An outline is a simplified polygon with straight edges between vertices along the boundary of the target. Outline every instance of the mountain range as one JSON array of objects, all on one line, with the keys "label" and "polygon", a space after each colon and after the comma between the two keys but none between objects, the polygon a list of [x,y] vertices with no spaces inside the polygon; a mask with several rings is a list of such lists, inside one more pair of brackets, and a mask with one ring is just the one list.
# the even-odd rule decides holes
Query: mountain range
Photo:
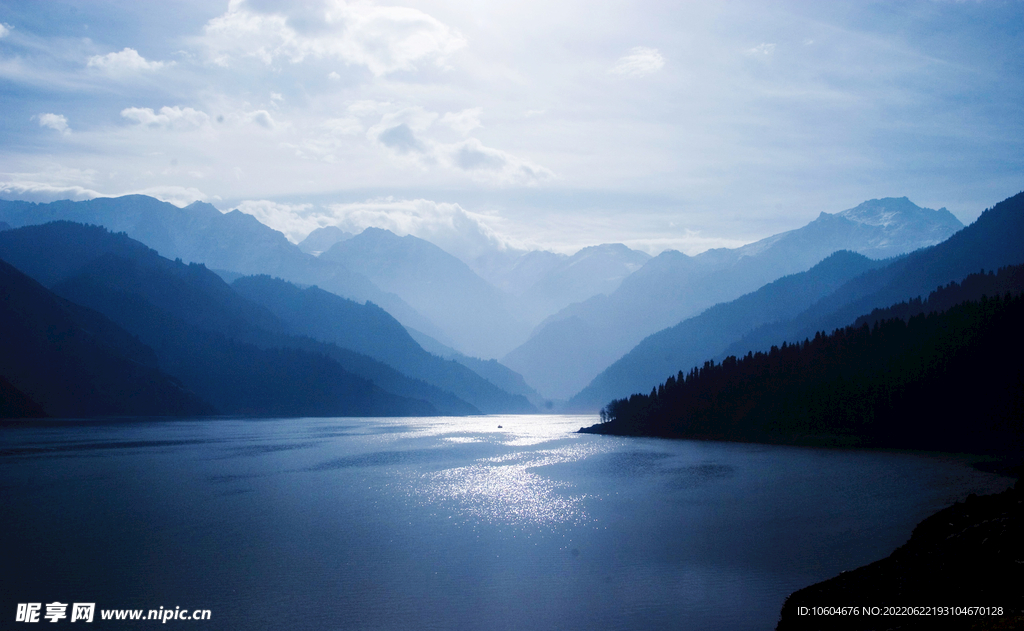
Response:
[{"label": "mountain range", "polygon": [[963,227],[948,210],[921,209],[905,198],[867,201],[855,208],[835,214],[824,213],[804,227],[767,238],[737,249],[713,249],[692,257],[676,251],[663,251],[621,282],[615,291],[576,303],[547,318],[527,341],[500,361],[523,375],[528,383],[548,398],[565,399],[580,391],[603,370],[652,333],[674,325],[718,303],[730,301],[786,275],[805,271],[839,249],[875,256],[891,256],[940,242]]},{"label": "mountain range", "polygon": [[[1024,194],[1019,194],[982,213],[978,220],[939,244],[887,261],[873,261],[849,252],[836,253],[807,272],[786,277],[731,302],[719,304],[688,320],[652,335],[603,372],[569,403],[579,410],[595,410],[611,400],[646,391],[680,369],[686,371],[710,359],[717,360],[767,350],[784,342],[793,344],[854,323],[862,323],[870,312],[896,304],[912,304],[944,284],[960,282],[981,270],[1024,264]],[[985,290],[996,293],[1011,287],[1002,275],[1003,286],[974,278],[970,283],[978,289],[969,294],[959,293],[959,300],[978,299]]]},{"label": "mountain range", "polygon": [[[0,258],[12,263],[65,300],[94,309],[128,332],[125,336],[140,341],[160,366],[209,406],[205,409],[225,414],[268,415],[406,415],[528,411],[533,409],[525,399],[507,394],[459,364],[433,359],[450,366],[463,390],[478,392],[484,411],[449,392],[407,376],[377,360],[337,345],[290,334],[290,325],[268,309],[248,299],[202,265],[171,261],[122,234],[111,234],[102,228],[63,221],[0,232]],[[357,337],[373,336],[369,323],[390,327],[389,333],[405,331],[387,314],[373,305],[357,305],[326,292],[318,292],[358,312],[362,318],[349,318],[350,331]],[[304,291],[278,280],[278,285],[300,293]],[[394,388],[409,396],[396,394],[387,388]]]}]

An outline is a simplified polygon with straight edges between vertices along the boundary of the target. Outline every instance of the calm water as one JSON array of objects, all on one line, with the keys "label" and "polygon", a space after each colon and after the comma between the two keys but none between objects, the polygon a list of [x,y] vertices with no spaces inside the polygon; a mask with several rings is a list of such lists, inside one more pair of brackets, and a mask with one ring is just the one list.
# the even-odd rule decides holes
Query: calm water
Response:
[{"label": "calm water", "polygon": [[[923,517],[969,493],[1002,491],[1011,481],[972,470],[958,460],[911,455],[591,436],[570,433],[596,418],[553,416],[489,418],[234,420],[52,424],[0,428],[0,533],[0,626],[14,626],[16,602],[97,602],[97,608],[211,609],[209,622],[168,621],[165,628],[230,629],[773,629],[783,600],[791,591],[890,554]],[[97,623],[90,628],[141,628],[157,623]]]}]

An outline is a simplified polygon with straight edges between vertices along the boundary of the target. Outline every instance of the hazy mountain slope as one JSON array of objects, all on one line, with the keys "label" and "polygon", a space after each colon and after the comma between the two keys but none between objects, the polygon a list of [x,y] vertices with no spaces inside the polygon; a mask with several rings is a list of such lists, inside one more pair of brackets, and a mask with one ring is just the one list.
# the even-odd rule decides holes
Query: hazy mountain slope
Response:
[{"label": "hazy mountain slope", "polygon": [[520,296],[546,274],[556,268],[568,259],[567,255],[541,250],[526,251],[514,250],[493,252],[479,257],[469,264],[473,271],[496,287],[513,296]]},{"label": "hazy mountain slope", "polygon": [[616,359],[616,351],[601,343],[602,332],[596,329],[579,317],[573,317],[554,321],[547,324],[527,342],[504,357],[500,362],[525,376],[528,372],[530,376],[527,383],[548,399],[565,399],[586,386],[589,381],[589,367],[609,364]]},{"label": "hazy mountain slope", "polygon": [[448,360],[452,360],[468,368],[497,387],[511,394],[524,396],[533,406],[540,410],[548,407],[543,397],[526,383],[522,375],[495,360],[484,360],[465,355],[414,329],[407,329],[410,335],[425,351]]},{"label": "hazy mountain slope", "polygon": [[[290,332],[307,336],[353,350],[386,363],[401,372],[451,393],[486,413],[523,413],[536,411],[527,400],[504,391],[464,366],[433,355],[422,349],[399,322],[372,303],[361,305],[314,287],[301,289],[285,281],[264,276],[240,278],[231,285],[240,294],[267,308],[285,322]],[[459,413],[475,413],[471,409]]]},{"label": "hazy mountain slope", "polygon": [[[123,235],[113,235],[100,228],[62,222],[40,226],[32,226],[0,234],[0,256],[8,258],[31,274],[33,269],[53,282],[52,290],[69,300],[96,309],[138,337],[156,352],[161,367],[223,413],[254,415],[318,415],[343,416],[429,414],[437,412],[430,404],[399,397],[347,372],[322,349],[306,350],[298,347],[313,344],[284,336],[282,323],[267,310],[244,299],[203,266],[170,261]],[[38,252],[50,252],[41,264]]]},{"label": "hazy mountain slope", "polygon": [[570,401],[570,409],[597,411],[612,399],[624,397],[636,392],[645,393],[668,376],[716,356],[745,333],[764,323],[790,319],[823,297],[832,293],[850,279],[883,264],[848,251],[840,251],[828,257],[807,271],[783,277],[733,301],[716,305],[698,315],[648,337],[600,374]]},{"label": "hazy mountain slope", "polygon": [[568,258],[561,261],[545,273],[518,297],[531,322],[537,322],[573,303],[579,302],[598,294],[607,294],[616,290],[625,278],[639,269],[651,258],[648,254],[628,248],[621,244],[604,244],[585,248]]},{"label": "hazy mountain slope", "polygon": [[58,201],[46,204],[0,200],[0,219],[18,227],[63,220],[103,226],[115,232],[122,232],[171,259],[180,258],[185,262],[203,263],[209,268],[226,270],[243,274],[269,274],[303,284],[315,284],[329,291],[359,301],[371,300],[381,305],[402,322],[429,332],[437,331],[436,326],[396,296],[382,291],[363,275],[355,273],[342,265],[321,260],[302,251],[281,233],[266,226],[250,215],[237,211],[222,213],[210,204],[196,202],[183,209],[141,194],[114,198],[99,198],[82,202]]},{"label": "hazy mountain slope", "polygon": [[214,408],[173,378],[159,369],[155,352],[101,314],[64,300],[6,262],[0,262],[0,374],[50,415],[61,417],[82,417],[106,415],[198,415],[212,413]]},{"label": "hazy mountain slope", "polygon": [[784,340],[791,341],[802,340],[820,331],[829,331],[849,324],[860,316],[902,301],[926,295],[937,287],[963,278],[982,269],[993,270],[1006,266],[1024,263],[1024,192],[1001,202],[985,212],[972,224],[938,245],[917,251],[893,261],[885,267],[873,270],[853,279],[791,320],[759,327],[725,350],[722,356],[767,348]]},{"label": "hazy mountain slope", "polygon": [[527,327],[513,316],[513,308],[507,296],[478,276],[463,262],[430,243],[410,235],[401,238],[387,230],[368,228],[356,237],[337,243],[318,257],[325,261],[335,261],[366,276],[383,289],[396,294],[439,326],[448,339],[453,340],[459,350],[467,354],[490,358],[502,354],[526,338]]},{"label": "hazy mountain slope", "polygon": [[[804,271],[837,250],[878,253],[896,253],[902,248],[920,247],[934,242],[936,235],[949,235],[959,223],[948,211],[921,210],[906,200],[870,200],[844,214],[821,213],[818,218],[802,228],[773,236],[737,249],[714,249],[693,257],[674,251],[665,252],[649,261],[639,270],[625,279],[614,293],[572,305],[553,316],[535,330],[535,336],[550,322],[575,316],[588,325],[595,335],[592,339],[579,337],[581,342],[598,345],[590,349],[571,348],[571,338],[552,339],[553,347],[531,343],[517,350],[515,363],[504,362],[523,374],[528,382],[544,394],[543,375],[553,373],[574,373],[573,378],[564,381],[587,384],[613,361],[627,352],[648,335],[678,323],[718,303],[730,301],[783,276]],[[558,393],[564,398],[574,393],[563,390]],[[915,244],[914,235],[928,237]],[[593,361],[580,363],[581,357],[590,357]]]},{"label": "hazy mountain slope", "polygon": [[326,226],[314,230],[302,241],[298,245],[299,249],[309,254],[316,256],[327,250],[336,243],[353,237],[353,234],[342,230],[336,226]]}]

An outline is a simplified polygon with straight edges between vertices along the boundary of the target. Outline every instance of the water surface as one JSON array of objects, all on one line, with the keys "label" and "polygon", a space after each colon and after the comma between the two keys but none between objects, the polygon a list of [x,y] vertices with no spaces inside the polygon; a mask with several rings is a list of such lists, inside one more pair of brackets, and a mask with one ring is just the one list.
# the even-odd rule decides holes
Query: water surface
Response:
[{"label": "water surface", "polygon": [[[923,517],[968,494],[1002,491],[1010,480],[970,469],[961,459],[920,455],[582,435],[571,433],[597,418],[557,416],[491,416],[464,418],[329,419],[46,422],[0,427],[0,530],[5,536],[0,558],[0,621],[13,625],[17,602],[97,602],[97,608],[210,608],[209,622],[168,621],[167,625],[208,629],[774,629],[783,599],[794,590],[890,554]],[[124,628],[155,623],[97,623],[95,627]]]}]

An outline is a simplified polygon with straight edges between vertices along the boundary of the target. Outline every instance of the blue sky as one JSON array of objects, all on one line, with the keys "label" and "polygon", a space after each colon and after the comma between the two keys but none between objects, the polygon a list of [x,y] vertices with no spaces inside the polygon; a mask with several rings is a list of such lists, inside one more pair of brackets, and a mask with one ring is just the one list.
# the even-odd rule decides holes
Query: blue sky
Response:
[{"label": "blue sky", "polygon": [[1024,2],[637,2],[633,1],[389,2],[62,2],[0,2],[0,139],[0,196],[42,201],[141,192],[182,205],[197,199],[250,212],[296,241],[318,226],[336,224],[353,231],[372,224],[429,238],[466,258],[495,247],[540,247],[569,252],[594,243],[619,242],[654,253],[670,247],[689,253],[752,241],[876,197],[905,196],[925,207],[947,207],[966,223],[1000,200],[1024,189]]}]

